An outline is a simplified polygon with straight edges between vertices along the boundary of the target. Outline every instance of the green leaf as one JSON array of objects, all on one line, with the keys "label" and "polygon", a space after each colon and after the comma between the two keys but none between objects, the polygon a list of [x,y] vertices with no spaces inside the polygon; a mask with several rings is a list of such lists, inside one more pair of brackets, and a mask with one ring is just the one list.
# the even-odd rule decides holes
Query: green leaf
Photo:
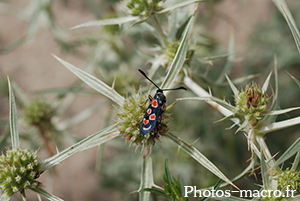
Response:
[{"label": "green leaf", "polygon": [[278,104],[278,95],[279,85],[278,72],[278,68],[277,57],[275,54],[274,59],[274,67],[275,83],[275,90],[274,94],[273,101],[271,108],[272,111],[274,109],[277,108]]},{"label": "green leaf", "polygon": [[171,133],[169,133],[165,136],[174,142],[176,144],[183,150],[198,162],[208,170],[214,174],[219,178],[230,184],[236,188],[238,189],[220,170],[210,161],[200,152],[195,148],[183,140],[176,136]]},{"label": "green leaf", "polygon": [[[270,109],[271,111],[276,109],[277,107],[278,109],[278,86],[279,82],[278,77],[278,69],[277,58],[275,54],[274,59],[274,67],[275,83],[275,91],[273,97],[272,103]],[[265,116],[263,120],[266,124],[272,123],[276,120],[276,116]]]},{"label": "green leaf", "polygon": [[[215,97],[211,96],[212,97],[194,97],[180,98],[176,100],[196,100],[209,101],[213,101],[220,105],[221,106],[233,112],[234,110],[235,112],[235,107],[225,101]],[[226,116],[227,117],[231,117],[235,114],[230,114],[232,115]]]},{"label": "green leaf", "polygon": [[291,157],[298,152],[299,152],[300,148],[300,138],[298,138],[281,156],[273,165],[273,167],[275,167],[279,165],[287,160]]},{"label": "green leaf", "polygon": [[129,29],[130,28],[134,26],[145,22],[149,20],[150,16],[150,15],[145,18],[138,18],[141,19],[131,25],[130,25]]},{"label": "green leaf", "polygon": [[278,122],[271,123],[265,126],[262,127],[257,131],[263,134],[269,133],[275,131],[290,127],[296,125],[300,124],[300,117],[295,117],[297,118],[294,118]]},{"label": "green leaf", "polygon": [[[232,179],[230,180],[233,182],[238,180],[244,176],[245,174],[250,173],[248,172],[252,169],[254,169],[255,164],[255,160],[251,160],[251,163],[238,175]],[[224,187],[228,185],[228,183],[223,183],[219,186],[222,187]]]},{"label": "green leaf", "polygon": [[182,2],[171,6],[162,10],[156,13],[163,13],[171,11],[181,7],[184,7],[191,4],[203,1],[204,0],[189,0]]},{"label": "green leaf", "polygon": [[296,171],[297,168],[299,164],[300,160],[300,150],[298,151],[293,163],[291,170]]},{"label": "green leaf", "polygon": [[300,109],[300,107],[293,107],[295,108],[290,108],[279,110],[267,111],[269,112],[264,112],[263,115],[278,115],[283,114],[296,110]]},{"label": "green leaf", "polygon": [[86,150],[96,146],[98,146],[117,137],[120,135],[119,131],[115,128],[110,131],[109,130],[106,134],[102,134],[101,137],[99,133],[99,136],[95,138],[97,139],[91,140],[91,143],[82,150]]},{"label": "green leaf", "polygon": [[[221,180],[218,180],[218,181],[213,188],[213,190],[218,190],[221,185]],[[203,197],[203,198],[199,200],[201,201],[207,201],[211,198],[209,197]]]},{"label": "green leaf", "polygon": [[[203,74],[202,75],[198,74],[200,75],[194,75],[201,79],[201,81],[205,83],[206,84],[211,87],[214,86],[220,87],[221,86],[228,86],[228,85],[227,81],[226,83],[221,83],[219,84],[215,82],[215,81],[208,78],[207,79],[207,75]],[[256,77],[258,77],[261,75],[259,74],[251,74],[253,75],[248,75],[237,78],[231,81],[236,85],[236,84],[240,84]]]},{"label": "green leaf", "polygon": [[285,1],[283,0],[273,0],[274,3],[282,14],[287,22],[288,25],[291,31],[293,36],[299,53],[300,53],[300,34],[295,22]]},{"label": "green leaf", "polygon": [[165,168],[165,175],[166,181],[164,181],[170,184],[171,182],[171,178],[169,170],[168,163],[168,162],[166,158],[164,166]]},{"label": "green leaf", "polygon": [[41,188],[37,187],[38,188],[32,188],[31,190],[43,196],[49,200],[52,201],[63,201],[63,199],[61,199],[58,197],[47,192]]},{"label": "green leaf", "polygon": [[100,80],[93,76],[80,69],[65,61],[54,55],[53,56],[68,69],[84,82],[97,91],[113,101],[118,104],[121,105],[123,104],[124,98],[113,89]]},{"label": "green leaf", "polygon": [[265,161],[265,158],[263,154],[263,151],[261,151],[261,159],[260,157],[261,171],[263,184],[263,188],[267,190],[268,189],[270,188],[270,181],[268,172],[267,165]]},{"label": "green leaf", "polygon": [[0,198],[0,201],[9,201],[11,197],[10,198],[7,194],[3,193]]},{"label": "green leaf", "polygon": [[176,33],[176,38],[174,39],[179,40],[182,38],[182,35],[184,31],[186,28],[186,27],[190,20],[191,16],[178,28],[178,29]]},{"label": "green leaf", "polygon": [[272,72],[270,72],[268,76],[263,85],[262,90],[264,94],[267,90],[268,86],[270,82],[270,77],[271,79]]},{"label": "green leaf", "polygon": [[153,185],[154,184],[153,179],[152,161],[152,160],[151,156],[148,155],[146,158],[143,158],[143,164],[142,169],[141,182],[140,187],[138,191],[140,196],[139,197],[139,201],[149,201],[150,199],[150,192],[144,191],[140,191],[143,189],[147,188],[151,188]]},{"label": "green leaf", "polygon": [[245,119],[244,121],[239,127],[236,131],[235,133],[236,133],[245,128],[249,123],[249,119]]},{"label": "green leaf", "polygon": [[227,80],[229,84],[231,89],[236,97],[237,96],[238,96],[239,91],[238,90],[227,75],[225,75]]},{"label": "green leaf", "polygon": [[115,124],[111,126],[101,130],[85,138],[74,145],[51,157],[45,160],[42,165],[41,169],[44,170],[48,169],[60,163],[76,153],[104,143],[120,135],[117,131],[117,124]]},{"label": "green leaf", "polygon": [[220,54],[222,55],[210,56],[202,58],[197,58],[198,61],[202,63],[203,62],[207,63],[205,62],[209,61],[212,61],[221,59],[226,58],[230,55],[228,54]]},{"label": "green leaf", "polygon": [[139,17],[135,16],[129,16],[125,17],[115,18],[99,20],[91,21],[78,25],[75,26],[70,29],[75,29],[85,27],[97,26],[114,25],[119,25],[130,22],[134,21],[139,19]]},{"label": "green leaf", "polygon": [[186,59],[188,41],[191,33],[193,21],[194,21],[194,16],[192,16],[189,21],[183,34],[183,37],[177,51],[175,56],[172,62],[168,72],[160,88],[163,89],[171,88],[172,85],[176,78],[178,74],[181,70],[184,63]]},{"label": "green leaf", "polygon": [[287,72],[290,77],[294,80],[299,87],[300,87],[300,81],[293,76],[289,73]]},{"label": "green leaf", "polygon": [[18,124],[17,111],[16,106],[14,94],[13,92],[9,78],[10,77],[7,77],[8,81],[9,91],[9,106],[10,108],[9,115],[10,131],[11,135],[12,147],[15,151],[20,145],[19,139]]},{"label": "green leaf", "polygon": [[[189,77],[186,75],[184,78],[184,84],[192,91],[198,96],[202,98],[203,97],[208,97],[211,95],[207,92],[201,87],[196,83]],[[213,101],[207,101],[211,106],[215,108],[221,113],[225,116],[230,116],[234,113],[233,112],[225,108],[217,103]],[[234,123],[238,123],[235,119],[231,119]]]}]

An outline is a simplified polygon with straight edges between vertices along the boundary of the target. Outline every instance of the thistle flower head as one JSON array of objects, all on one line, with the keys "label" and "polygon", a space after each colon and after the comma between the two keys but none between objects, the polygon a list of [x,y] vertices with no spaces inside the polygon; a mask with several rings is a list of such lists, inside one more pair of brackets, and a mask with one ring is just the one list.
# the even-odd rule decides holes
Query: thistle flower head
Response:
[{"label": "thistle flower head", "polygon": [[35,180],[40,176],[40,168],[41,164],[39,159],[37,155],[28,150],[29,149],[23,150],[18,148],[17,150],[8,150],[5,155],[3,153],[0,159],[1,164],[0,167],[0,183],[1,183],[0,187],[3,191],[6,194],[10,197],[18,191],[22,191],[27,188],[36,188],[41,183]]},{"label": "thistle flower head", "polygon": [[120,135],[124,136],[126,140],[131,142],[138,146],[151,145],[155,145],[155,139],[159,139],[159,137],[165,135],[168,131],[167,123],[169,119],[168,115],[164,115],[164,117],[160,125],[158,133],[156,137],[154,137],[154,133],[152,129],[152,131],[144,135],[140,133],[140,127],[143,118],[148,108],[148,104],[146,104],[147,96],[145,95],[141,95],[140,93],[136,93],[136,94],[125,100],[123,105],[117,114],[118,116],[118,120],[119,124],[118,128],[120,132]]},{"label": "thistle flower head", "polygon": [[291,170],[288,168],[278,176],[278,184],[279,182],[278,188],[281,190],[286,190],[289,185],[289,190],[296,190],[296,193],[299,194],[300,192],[300,172],[294,171],[296,170]]},{"label": "thistle flower head", "polygon": [[153,12],[157,12],[162,10],[163,8],[163,4],[164,0],[131,0],[127,3],[127,7],[130,9],[130,14],[134,16],[138,16],[147,17],[153,13]]},{"label": "thistle flower head", "polygon": [[236,112],[237,113],[245,117],[246,120],[254,127],[261,118],[262,113],[266,110],[268,102],[269,102],[270,98],[268,98],[265,92],[258,86],[254,83],[253,83],[246,86],[245,90],[242,90],[235,96]]},{"label": "thistle flower head", "polygon": [[39,99],[31,101],[29,104],[27,104],[24,109],[25,122],[29,125],[30,125],[42,128],[42,129],[49,130],[52,128],[51,119],[54,115],[55,113],[51,106],[51,105],[40,99]]}]

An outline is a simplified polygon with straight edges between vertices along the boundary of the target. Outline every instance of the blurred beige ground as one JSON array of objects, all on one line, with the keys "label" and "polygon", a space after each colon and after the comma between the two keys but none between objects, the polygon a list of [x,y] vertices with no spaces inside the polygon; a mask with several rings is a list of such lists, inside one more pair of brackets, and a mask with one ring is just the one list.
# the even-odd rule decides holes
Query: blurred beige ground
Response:
[{"label": "blurred beige ground", "polygon": [[[70,86],[77,78],[67,70],[51,56],[52,53],[75,65],[80,67],[83,63],[85,59],[73,56],[62,54],[57,44],[53,39],[47,27],[40,29],[33,40],[7,54],[0,55],[0,66],[2,75],[9,75],[23,90],[28,91],[56,88],[61,88]],[[113,200],[123,200],[119,195],[110,192],[105,195],[101,195],[97,194],[97,185],[99,180],[94,172],[94,166],[97,149],[94,149],[77,154],[67,160],[63,163],[57,166],[57,171],[58,175],[54,177],[52,182],[43,183],[48,191],[66,200],[78,201]],[[223,46],[227,47],[229,35],[230,26],[234,27],[237,47],[237,51],[242,51],[244,43],[251,34],[254,25],[258,22],[268,19],[269,8],[274,6],[271,1],[261,0],[242,1],[232,0],[225,0],[219,3],[216,10],[219,14],[215,18],[210,25],[210,29]],[[55,14],[61,26],[67,28],[94,19],[90,12],[84,8],[79,1],[69,1],[69,6],[65,7],[57,1],[54,2],[54,8]],[[27,24],[13,15],[1,12],[0,15],[0,48],[3,48],[23,36],[26,29]],[[72,135],[84,137],[100,130],[103,126],[100,112],[92,117],[93,121],[88,121],[79,125],[73,129]],[[76,101],[68,115],[71,116],[77,113],[83,109],[98,102],[102,98],[81,97],[76,98]],[[1,98],[0,110],[5,111],[4,115],[8,116],[8,105],[6,99]],[[25,7],[29,1],[21,0],[10,1],[12,5],[17,5],[21,7]],[[40,179],[44,180],[51,177],[47,175]],[[77,29],[74,34],[81,31]],[[36,198],[31,198],[28,200],[36,200]],[[50,102],[52,96],[48,96]]]}]

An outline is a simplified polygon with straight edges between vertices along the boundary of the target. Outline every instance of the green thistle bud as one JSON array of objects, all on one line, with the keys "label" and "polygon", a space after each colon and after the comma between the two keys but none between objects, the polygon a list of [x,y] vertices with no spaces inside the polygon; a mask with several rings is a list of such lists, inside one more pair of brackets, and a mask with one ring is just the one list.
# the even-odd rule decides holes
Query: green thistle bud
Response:
[{"label": "green thistle bud", "polygon": [[131,0],[127,3],[127,7],[129,8],[130,12],[130,14],[134,16],[140,16],[147,17],[153,13],[156,12],[161,11],[163,8],[163,4],[164,0],[141,0],[139,1],[135,0]]},{"label": "green thistle bud", "polygon": [[244,92],[242,89],[238,94],[238,96],[235,96],[236,112],[237,113],[245,117],[246,118],[247,116],[247,119],[252,126],[255,126],[257,123],[261,118],[262,113],[266,110],[268,102],[269,102],[270,98],[268,98],[265,92],[264,93],[260,87],[258,87],[254,82],[253,84],[247,85]]},{"label": "green thistle bud", "polygon": [[279,182],[278,188],[281,190],[286,190],[289,185],[289,190],[296,190],[296,194],[299,194],[300,192],[300,172],[295,171],[293,170],[289,170],[289,168],[288,168],[278,176],[278,184]]},{"label": "green thistle bud", "polygon": [[174,58],[179,47],[180,43],[179,41],[177,41],[167,44],[167,46],[165,50],[165,53],[170,61],[172,61]]},{"label": "green thistle bud", "polygon": [[155,145],[155,139],[159,139],[159,137],[165,135],[168,131],[167,123],[169,120],[169,116],[165,114],[160,125],[158,133],[154,139],[154,131],[149,132],[148,134],[144,135],[140,133],[140,126],[143,118],[148,107],[148,104],[145,104],[147,97],[146,95],[142,95],[138,93],[125,100],[124,104],[120,109],[118,114],[118,120],[119,124],[118,128],[120,132],[120,135],[124,136],[126,140],[131,142],[138,146],[151,145]]},{"label": "green thistle bud", "polygon": [[35,126],[40,128],[44,130],[51,130],[52,128],[51,118],[55,115],[54,111],[50,105],[44,101],[39,99],[32,101],[28,104],[25,106],[24,110],[25,122],[29,125]]},{"label": "green thistle bud", "polygon": [[159,1],[155,4],[154,8],[155,12],[156,10],[157,12],[162,10],[163,8],[163,1]]},{"label": "green thistle bud", "polygon": [[[106,25],[105,27],[104,25],[104,30],[108,33],[112,35],[115,35],[119,33],[120,31],[120,26],[118,25]],[[105,14],[104,18],[107,19],[111,18],[115,18],[118,16],[112,11],[110,12],[106,14]]]},{"label": "green thistle bud", "polygon": [[35,180],[40,176],[40,168],[41,164],[39,159],[36,153],[31,153],[28,149],[24,150],[18,149],[16,150],[8,150],[5,155],[3,153],[0,159],[1,164],[0,167],[0,183],[1,183],[0,187],[3,191],[6,194],[10,197],[15,193],[23,190],[27,188],[36,188],[41,183]]}]

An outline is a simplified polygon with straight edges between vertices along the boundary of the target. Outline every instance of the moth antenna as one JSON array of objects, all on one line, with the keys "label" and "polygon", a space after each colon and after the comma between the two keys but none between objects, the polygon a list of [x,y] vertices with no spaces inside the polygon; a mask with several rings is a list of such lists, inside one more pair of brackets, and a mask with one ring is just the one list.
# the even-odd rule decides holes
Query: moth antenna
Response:
[{"label": "moth antenna", "polygon": [[162,91],[176,90],[181,90],[179,89],[188,90],[186,88],[181,86],[181,87],[176,88],[172,89],[162,89]]},{"label": "moth antenna", "polygon": [[140,69],[137,70],[147,79],[153,84],[160,90],[161,90],[151,79],[147,76],[145,72]]}]

